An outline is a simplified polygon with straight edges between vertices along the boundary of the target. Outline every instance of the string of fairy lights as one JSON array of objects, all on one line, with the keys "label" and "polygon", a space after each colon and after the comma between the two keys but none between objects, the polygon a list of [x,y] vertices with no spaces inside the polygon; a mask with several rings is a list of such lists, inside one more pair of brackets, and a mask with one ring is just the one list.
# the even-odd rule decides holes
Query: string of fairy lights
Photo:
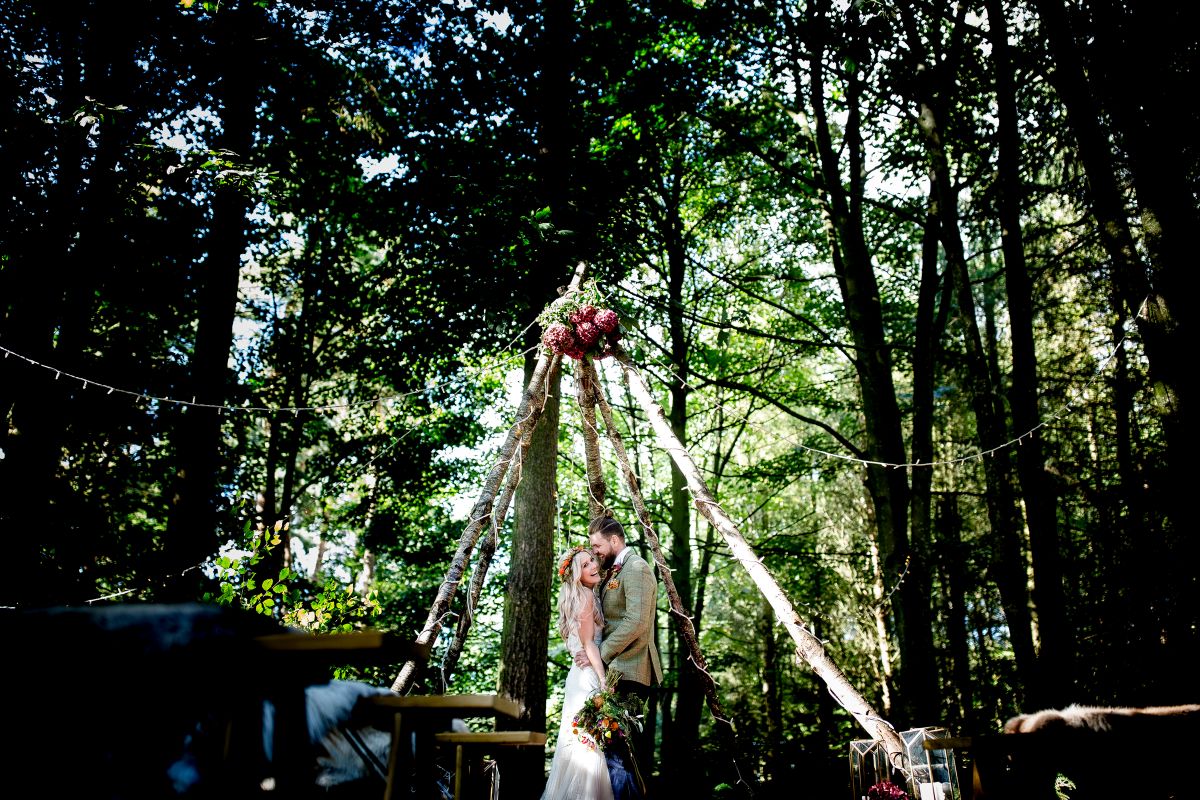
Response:
[{"label": "string of fairy lights", "polygon": [[[291,413],[298,414],[302,412],[313,413],[342,411],[397,402],[407,398],[424,394],[437,387],[444,381],[434,381],[412,391],[383,395],[362,400],[306,406],[296,406],[232,405],[199,401],[194,397],[189,400],[120,387],[92,378],[86,377],[41,361],[0,345],[0,351],[6,359],[12,357],[54,375],[55,380],[66,378],[79,384],[83,390],[93,389],[102,391],[107,395],[117,394],[133,398],[138,402],[191,407],[229,413],[238,412],[260,414]],[[489,358],[484,360],[484,368],[499,367],[523,358],[532,348],[514,355],[490,357],[497,363],[488,365]],[[530,323],[506,345],[500,351],[509,351],[537,321]]]},{"label": "string of fairy lights", "polygon": [[[987,458],[1010,448],[1019,446],[1072,411],[1080,400],[1084,399],[1093,384],[1103,376],[1109,363],[1123,350],[1129,334],[1126,329],[1107,355],[1100,361],[1090,378],[1052,412],[1026,431],[999,444],[957,457],[937,460],[902,462],[891,462],[864,458],[848,454],[830,451],[807,445],[785,432],[772,431],[770,435],[788,442],[798,449],[823,457],[869,466],[898,469],[928,468],[946,466],[955,466]],[[700,388],[684,379],[660,358],[654,361],[654,366],[678,384],[692,390]],[[762,429],[766,424],[755,420],[724,403],[717,403],[712,408],[730,412],[737,421]],[[622,291],[633,297],[644,299],[636,293],[621,287]],[[1144,312],[1148,297],[1143,302],[1138,317]]]},{"label": "string of fairy lights", "polygon": [[[380,396],[365,400],[307,406],[281,406],[231,405],[187,400],[119,387],[54,366],[0,345],[0,350],[4,359],[15,358],[33,367],[53,373],[56,381],[65,378],[79,384],[82,390],[98,390],[110,395],[124,396],[143,404],[154,402],[185,407],[193,407],[218,412],[243,412],[260,414],[285,413],[326,413],[393,404],[406,398],[427,393],[452,379],[448,376],[442,380],[432,381],[417,390]],[[522,360],[538,346],[511,355],[512,349],[536,323],[536,319],[527,325],[495,354],[482,360],[481,368],[485,370],[504,367]],[[127,588],[83,601],[88,605],[125,596],[204,568],[212,560],[207,558],[204,562],[148,580],[136,587]],[[338,483],[349,484],[363,475],[378,461],[422,426],[416,425],[407,428],[350,474],[341,478]]]},{"label": "string of fairy lights", "polygon": [[[67,379],[76,383],[84,390],[95,390],[131,398],[138,402],[191,407],[225,413],[275,414],[280,413],[329,413],[390,404],[431,391],[452,378],[430,382],[416,390],[377,396],[369,399],[304,406],[233,405],[189,400],[121,387],[47,363],[0,345],[4,359],[14,358],[53,375],[55,380]],[[823,449],[806,444],[787,432],[773,429],[770,435],[787,442],[797,449],[822,457],[873,467],[910,470],[914,468],[952,467],[987,458],[1010,448],[1021,445],[1040,431],[1067,416],[1104,373],[1109,362],[1120,353],[1128,336],[1127,330],[1097,366],[1089,379],[1053,411],[1028,430],[999,444],[957,457],[930,461],[886,462]],[[538,346],[512,355],[504,355],[536,324],[536,320],[527,325],[494,355],[483,360],[483,368],[498,368],[521,361]],[[415,424],[396,436],[350,475],[341,479],[340,483],[348,483],[358,478],[421,426]],[[730,414],[732,418],[761,430],[766,430],[767,422],[756,420],[725,402],[713,406]],[[657,370],[690,389],[699,388],[684,380],[668,365],[658,359],[653,363]],[[91,603],[111,599],[138,591],[130,588],[85,601]],[[204,566],[198,563],[161,580],[180,576]],[[621,286],[622,292],[642,300],[646,299]]]},{"label": "string of fairy lights", "polygon": [[[139,402],[190,407],[228,413],[274,414],[279,413],[327,413],[388,404],[427,393],[450,378],[434,381],[412,391],[382,395],[363,400],[303,406],[232,405],[199,401],[194,397],[189,400],[116,386],[94,378],[87,377],[38,360],[0,344],[0,351],[6,359],[12,357],[54,375],[56,380],[66,378],[79,384],[83,390],[93,389],[102,391],[107,395],[117,394],[133,398]],[[784,439],[798,449],[818,456],[862,465],[896,469],[954,466],[983,459],[1024,443],[1038,432],[1066,416],[1104,372],[1108,364],[1122,349],[1128,336],[1126,331],[1098,365],[1089,380],[1056,408],[1028,430],[1001,443],[953,458],[924,461],[894,462],[866,458],[810,446],[785,432],[773,431],[774,436]],[[484,369],[489,366],[500,367],[523,358],[537,347],[509,356],[497,355],[484,360]],[[674,370],[660,359],[653,362],[659,371],[683,386],[696,391],[699,387],[685,380]],[[732,414],[734,419],[756,427],[765,425],[719,402],[715,407]],[[506,352],[536,324],[536,320],[528,325],[498,352]],[[618,287],[625,294],[645,302],[646,298],[624,287]],[[389,451],[405,435],[407,431],[384,448]]]}]

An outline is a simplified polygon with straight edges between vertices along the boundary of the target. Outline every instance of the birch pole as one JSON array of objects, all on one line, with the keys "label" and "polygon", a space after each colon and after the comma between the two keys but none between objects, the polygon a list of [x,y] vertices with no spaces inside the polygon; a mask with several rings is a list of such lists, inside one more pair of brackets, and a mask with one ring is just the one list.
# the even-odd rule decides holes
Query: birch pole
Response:
[{"label": "birch pole", "polygon": [[[468,524],[458,542],[455,554],[439,589],[426,621],[416,640],[418,645],[429,648],[441,630],[452,599],[459,586],[485,523],[492,519],[494,501],[525,432],[534,430],[545,405],[548,377],[561,361],[561,356],[543,352],[536,363],[517,411],[517,421],[510,429],[496,461],[483,486],[480,496],[472,510]],[[404,664],[390,688],[394,693],[403,694],[411,688],[420,665],[413,659]],[[586,262],[579,262],[569,285],[561,294],[565,296],[579,289],[587,272]]]},{"label": "birch pole", "polygon": [[632,394],[645,411],[661,447],[667,451],[684,476],[698,509],[719,533],[770,605],[796,645],[796,651],[823,680],[834,697],[874,739],[882,742],[894,766],[903,766],[907,757],[904,744],[893,727],[875,712],[826,653],[822,644],[803,624],[784,592],[750,547],[734,522],[711,495],[696,464],[672,430],[661,407],[651,393],[644,379],[631,362],[623,348],[618,348],[616,356],[627,378]]},{"label": "birch pole", "polygon": [[497,502],[488,534],[484,540],[469,585],[465,613],[459,617],[454,639],[448,647],[440,668],[443,691],[456,666],[474,618],[474,612],[477,607],[491,562],[498,545],[498,530],[503,524],[517,487],[521,480],[521,472],[535,427],[531,425],[523,433],[513,464],[509,470],[504,490]]},{"label": "birch pole", "polygon": [[581,412],[583,423],[582,429],[584,444],[588,494],[589,522],[603,515],[607,494],[607,487],[604,479],[597,432],[594,396],[599,394],[597,381],[598,377],[589,359],[585,356],[579,363],[579,368],[575,374],[577,399]]},{"label": "birch pole", "polygon": [[[471,513],[469,522],[459,540],[455,554],[429,613],[426,623],[416,639],[416,643],[429,648],[440,632],[452,598],[459,586],[484,526],[492,519],[496,495],[512,461],[518,445],[525,432],[534,429],[541,415],[546,395],[546,380],[551,371],[552,363],[557,364],[562,358],[557,355],[550,357],[542,355],[536,365],[518,410],[517,421],[511,428]],[[415,659],[405,663],[390,689],[397,694],[404,694],[411,686],[419,666]]]}]

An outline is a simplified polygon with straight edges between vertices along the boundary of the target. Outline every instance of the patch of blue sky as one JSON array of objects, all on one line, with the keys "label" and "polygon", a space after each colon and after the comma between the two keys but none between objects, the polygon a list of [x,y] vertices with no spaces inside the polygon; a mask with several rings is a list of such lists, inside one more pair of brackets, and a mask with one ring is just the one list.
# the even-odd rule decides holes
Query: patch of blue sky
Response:
[{"label": "patch of blue sky", "polygon": [[211,109],[197,106],[189,110],[182,115],[162,122],[156,130],[151,133],[151,140],[169,148],[184,152],[197,152],[208,148],[208,134],[218,132],[222,125],[220,117]]},{"label": "patch of blue sky", "polygon": [[409,172],[408,167],[400,164],[399,154],[392,153],[378,158],[370,155],[363,155],[358,158],[358,163],[362,171],[363,180],[369,182],[378,178],[383,185],[390,185],[392,181],[404,178]]},{"label": "patch of blue sky", "polygon": [[[509,29],[514,26],[514,22],[506,6],[501,12],[491,11],[479,10],[478,14],[480,19],[486,28],[492,28],[502,35],[507,33]],[[514,32],[519,34],[520,26],[514,28]]]}]

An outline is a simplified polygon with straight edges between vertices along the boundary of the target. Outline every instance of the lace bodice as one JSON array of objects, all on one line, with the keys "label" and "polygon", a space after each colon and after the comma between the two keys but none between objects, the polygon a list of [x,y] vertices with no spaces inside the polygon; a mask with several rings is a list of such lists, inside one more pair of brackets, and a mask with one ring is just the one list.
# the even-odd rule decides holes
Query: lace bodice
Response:
[{"label": "lace bodice", "polygon": [[[567,651],[570,653],[575,653],[582,649],[582,641],[579,634],[579,624],[577,620],[571,620],[569,624],[570,633],[566,641]],[[598,610],[598,603],[597,601],[595,609],[597,619],[594,619],[594,633],[593,640],[598,647],[601,644],[604,626],[604,622],[602,616]]]},{"label": "lace bodice", "polygon": [[[578,626],[573,624],[570,635],[567,641],[567,652],[574,653],[582,649],[582,641],[579,635]],[[597,623],[595,627],[595,631],[593,639],[595,644],[599,646],[602,640],[603,628],[601,624]]]}]

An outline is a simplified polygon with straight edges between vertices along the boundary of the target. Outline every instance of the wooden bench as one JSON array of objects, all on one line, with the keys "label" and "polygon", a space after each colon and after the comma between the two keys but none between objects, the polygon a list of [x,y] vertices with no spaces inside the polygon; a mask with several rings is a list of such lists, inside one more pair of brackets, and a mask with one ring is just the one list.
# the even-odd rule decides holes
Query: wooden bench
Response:
[{"label": "wooden bench", "polygon": [[530,731],[500,731],[475,733],[442,733],[435,736],[436,742],[441,745],[455,748],[455,775],[453,787],[453,800],[462,800],[474,796],[492,796],[482,791],[487,784],[482,781],[484,770],[484,757],[489,755],[499,762],[502,758],[495,758],[505,751],[517,748],[536,747],[544,748],[547,738],[545,733]]},{"label": "wooden bench", "polygon": [[381,695],[363,698],[357,703],[356,714],[361,720],[384,730],[391,730],[392,736],[384,800],[392,800],[400,796],[400,788],[411,781],[419,796],[432,796],[434,789],[434,760],[435,734],[446,735],[454,718],[501,716],[516,719],[520,712],[518,704],[510,698],[492,694],[467,694],[463,695],[413,695],[409,696]]}]

